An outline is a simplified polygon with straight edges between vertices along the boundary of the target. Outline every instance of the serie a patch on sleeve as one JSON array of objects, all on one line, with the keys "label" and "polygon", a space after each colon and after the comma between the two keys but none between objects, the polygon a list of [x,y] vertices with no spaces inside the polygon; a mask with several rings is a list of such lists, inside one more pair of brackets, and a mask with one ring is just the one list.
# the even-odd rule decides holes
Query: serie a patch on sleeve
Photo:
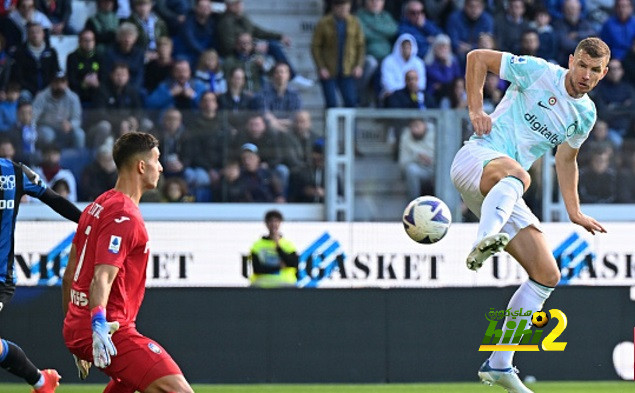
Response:
[{"label": "serie a patch on sleeve", "polygon": [[112,235],[110,239],[108,250],[110,252],[116,254],[118,254],[120,249],[121,241],[121,237],[113,235]]}]

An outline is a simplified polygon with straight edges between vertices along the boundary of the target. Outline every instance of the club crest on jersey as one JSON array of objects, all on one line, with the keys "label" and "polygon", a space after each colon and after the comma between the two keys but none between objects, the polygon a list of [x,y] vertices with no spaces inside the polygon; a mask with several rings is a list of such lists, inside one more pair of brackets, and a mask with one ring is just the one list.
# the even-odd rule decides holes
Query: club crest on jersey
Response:
[{"label": "club crest on jersey", "polygon": [[157,354],[159,354],[162,352],[160,347],[156,344],[153,342],[149,342],[148,344],[148,348],[153,352]]},{"label": "club crest on jersey", "polygon": [[11,190],[15,188],[16,184],[16,179],[15,175],[0,175],[0,190]]},{"label": "club crest on jersey", "polygon": [[566,136],[569,137],[576,133],[577,129],[578,123],[576,120],[575,122],[568,126],[566,132]]},{"label": "club crest on jersey", "polygon": [[521,64],[526,62],[527,60],[525,57],[521,56],[512,56],[510,59],[510,64]]},{"label": "club crest on jersey", "polygon": [[110,252],[116,254],[118,254],[120,249],[121,241],[121,237],[113,235],[112,235],[110,239],[108,250]]}]

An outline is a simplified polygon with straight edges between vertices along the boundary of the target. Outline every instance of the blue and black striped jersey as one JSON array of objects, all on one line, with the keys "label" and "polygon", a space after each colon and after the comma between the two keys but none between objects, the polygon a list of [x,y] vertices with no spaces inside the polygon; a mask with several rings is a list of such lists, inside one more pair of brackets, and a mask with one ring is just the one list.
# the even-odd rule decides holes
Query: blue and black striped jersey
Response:
[{"label": "blue and black striped jersey", "polygon": [[24,194],[38,198],[43,195],[47,187],[37,174],[23,164],[19,164],[4,158],[0,158],[0,281],[8,285],[15,285],[14,260],[14,233],[20,201]]}]

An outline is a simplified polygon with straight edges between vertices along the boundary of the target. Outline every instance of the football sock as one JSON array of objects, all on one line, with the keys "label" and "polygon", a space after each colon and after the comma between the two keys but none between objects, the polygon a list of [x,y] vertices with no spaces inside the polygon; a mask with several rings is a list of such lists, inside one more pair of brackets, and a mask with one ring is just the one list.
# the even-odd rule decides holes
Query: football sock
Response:
[{"label": "football sock", "polygon": [[524,184],[517,178],[512,176],[508,176],[499,181],[489,192],[484,199],[481,208],[481,213],[476,244],[485,237],[494,234],[499,233],[511,216],[515,203],[522,197],[524,190]]},{"label": "football sock", "polygon": [[2,351],[0,354],[0,366],[15,375],[25,380],[30,385],[36,385],[40,380],[41,376],[40,372],[27,357],[23,350],[18,346],[12,342],[2,339]]},{"label": "football sock", "polygon": [[[549,296],[553,292],[554,288],[545,286],[536,282],[531,279],[527,279],[518,289],[514,294],[509,302],[508,307],[512,312],[522,308],[524,313],[530,309],[532,313],[542,310],[544,303]],[[512,367],[514,351],[494,351],[490,357],[490,366],[494,368],[501,369]],[[522,320],[528,320],[525,329],[529,327],[531,316],[522,318],[517,316],[514,320],[517,324]],[[504,322],[505,327],[510,317],[507,317]]]}]

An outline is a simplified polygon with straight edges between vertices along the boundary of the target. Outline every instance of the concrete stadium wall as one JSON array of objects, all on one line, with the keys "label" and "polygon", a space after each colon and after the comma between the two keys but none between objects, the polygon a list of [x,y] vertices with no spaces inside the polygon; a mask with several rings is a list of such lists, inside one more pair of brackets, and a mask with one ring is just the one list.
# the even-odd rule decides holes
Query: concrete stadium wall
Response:
[{"label": "concrete stadium wall", "polygon": [[[148,289],[138,322],[139,330],[162,344],[175,358],[190,381],[199,383],[314,382],[374,382],[475,381],[477,368],[488,355],[477,351],[488,324],[484,317],[490,308],[503,309],[514,288],[442,289],[401,289],[309,290],[289,289],[271,290],[211,288]],[[565,352],[518,352],[515,362],[524,375],[531,374],[539,380],[603,380],[618,379],[612,360],[613,349],[620,341],[632,342],[635,322],[635,304],[629,299],[629,287],[568,287],[557,289],[546,308],[560,308],[568,316],[568,327],[558,340],[568,342]],[[64,346],[61,334],[62,319],[60,288],[40,287],[19,287],[13,302],[0,313],[0,336],[19,343],[38,366],[59,368],[66,384],[78,382],[72,359]],[[88,382],[106,382],[105,376],[94,369]],[[2,370],[0,381],[18,382],[15,378]]]}]

